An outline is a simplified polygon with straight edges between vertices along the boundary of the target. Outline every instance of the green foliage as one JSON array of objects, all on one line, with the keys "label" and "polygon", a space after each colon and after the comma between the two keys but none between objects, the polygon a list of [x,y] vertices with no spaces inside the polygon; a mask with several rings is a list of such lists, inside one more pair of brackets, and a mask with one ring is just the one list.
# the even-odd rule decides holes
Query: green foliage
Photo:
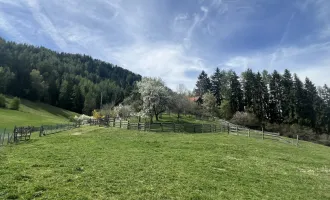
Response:
[{"label": "green foliage", "polygon": [[2,94],[0,94],[0,108],[6,108],[6,99],[4,95]]},{"label": "green foliage", "polygon": [[233,117],[232,116],[231,122],[235,124],[250,127],[259,127],[260,125],[258,118],[252,113],[244,112],[236,112]]},{"label": "green foliage", "polygon": [[56,106],[78,112],[82,112],[83,109],[89,112],[90,108],[84,108],[87,103],[85,103],[86,95],[91,92],[94,94],[95,102],[95,107],[100,107],[100,94],[103,93],[103,104],[114,102],[118,105],[124,98],[128,96],[135,82],[141,79],[141,76],[109,63],[94,59],[89,56],[76,54],[58,53],[42,47],[36,47],[24,44],[18,44],[0,39],[0,50],[1,54],[0,65],[0,93],[6,94],[35,101],[39,101]]},{"label": "green foliage", "polygon": [[226,100],[224,100],[221,105],[220,108],[220,117],[227,120],[231,119],[234,113],[233,113],[230,102]]},{"label": "green foliage", "polygon": [[204,109],[209,116],[214,116],[216,113],[217,104],[217,100],[211,92],[208,92],[203,95],[203,103],[202,105]]},{"label": "green foliage", "polygon": [[227,120],[229,116],[231,116],[238,111],[243,111],[244,107],[243,97],[243,93],[240,82],[239,83],[238,77],[235,72],[232,71],[230,74],[230,90],[229,88],[230,93],[228,102],[230,111],[229,112],[227,107],[223,107],[225,108],[227,114],[225,114]]},{"label": "green foliage", "polygon": [[301,148],[279,142],[242,137],[216,133],[206,134],[191,134],[149,133],[110,128],[89,127],[89,126],[49,136],[40,138],[36,135],[27,143],[13,147],[9,146],[1,147],[0,164],[1,179],[0,184],[0,199],[6,199],[14,197],[20,199],[33,199],[37,197],[41,199],[110,199],[165,199],[307,199],[330,199],[330,181],[329,176],[330,148],[306,142],[301,142]]},{"label": "green foliage", "polygon": [[18,97],[14,97],[11,101],[9,107],[11,110],[19,110],[20,104],[20,99]]},{"label": "green foliage", "polygon": [[[304,84],[295,73],[293,77],[289,70],[285,70],[282,76],[275,70],[271,75],[266,70],[254,73],[252,69],[248,69],[242,73],[239,78],[234,71],[221,71],[217,68],[211,78],[211,92],[216,99],[218,106],[221,101],[221,106],[218,115],[226,119],[230,119],[234,113],[244,111],[255,115],[260,124],[278,124],[290,126],[295,123],[301,127],[307,127],[301,129],[310,129],[306,132],[312,131],[315,137],[324,133],[330,135],[330,90],[327,85],[317,88],[307,77]],[[196,83],[196,92],[206,93],[209,90],[204,86],[208,83],[206,74],[203,70]],[[303,138],[314,138],[309,136]],[[199,102],[203,106],[203,102]]]},{"label": "green foliage", "polygon": [[[1,67],[1,62],[0,65],[0,93],[5,93],[8,89],[8,87],[11,82],[14,78],[15,74],[10,71],[10,68],[6,67]],[[1,46],[1,42],[0,44]]]},{"label": "green foliage", "polygon": [[209,78],[205,71],[202,71],[198,78],[196,85],[196,87],[195,92],[196,96],[200,96],[200,97],[204,95],[206,92],[210,91],[211,87],[211,83]]}]

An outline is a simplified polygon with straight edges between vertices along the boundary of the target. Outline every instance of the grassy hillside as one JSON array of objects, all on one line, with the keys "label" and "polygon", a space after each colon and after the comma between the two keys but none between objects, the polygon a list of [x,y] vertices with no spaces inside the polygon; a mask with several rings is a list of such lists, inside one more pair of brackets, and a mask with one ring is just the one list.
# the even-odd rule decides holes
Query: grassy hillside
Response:
[{"label": "grassy hillside", "polygon": [[[21,103],[19,111],[12,110],[0,108],[0,118],[1,116],[0,125],[0,129],[7,128],[13,128],[15,125],[22,126],[32,125],[37,126],[43,124],[52,124],[68,122],[68,118],[75,115],[75,113],[62,109],[56,107],[41,103],[35,103],[27,100],[21,99]],[[10,97],[9,97],[6,100],[8,105],[11,99]]]},{"label": "grassy hillside", "polygon": [[330,199],[330,148],[323,146],[305,142],[299,148],[294,146],[272,141],[261,140],[224,134],[159,134],[130,131],[111,128],[86,127],[40,138],[36,137],[27,143],[2,148],[0,155],[0,199],[12,198],[23,199],[32,199],[38,197],[42,199],[282,199]]}]

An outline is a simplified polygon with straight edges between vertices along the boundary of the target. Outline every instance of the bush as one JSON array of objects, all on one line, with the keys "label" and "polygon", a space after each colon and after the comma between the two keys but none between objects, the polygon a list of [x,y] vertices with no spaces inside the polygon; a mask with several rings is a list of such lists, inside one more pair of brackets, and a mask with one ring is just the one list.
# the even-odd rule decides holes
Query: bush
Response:
[{"label": "bush", "polygon": [[16,97],[14,98],[13,98],[10,104],[9,108],[13,110],[19,110],[20,104],[20,99]]},{"label": "bush", "polygon": [[235,124],[250,127],[256,127],[260,126],[260,122],[259,124],[258,120],[254,114],[246,112],[236,112],[233,117],[230,121]]},{"label": "bush", "polygon": [[6,100],[4,95],[2,94],[0,94],[0,106],[1,108],[5,108],[6,106]]}]

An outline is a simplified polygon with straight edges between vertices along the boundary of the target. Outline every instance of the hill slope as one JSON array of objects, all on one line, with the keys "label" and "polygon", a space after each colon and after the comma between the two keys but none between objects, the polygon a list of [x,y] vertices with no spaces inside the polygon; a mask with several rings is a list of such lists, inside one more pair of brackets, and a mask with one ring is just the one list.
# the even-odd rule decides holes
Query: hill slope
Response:
[{"label": "hill slope", "polygon": [[265,141],[224,134],[173,134],[169,133],[161,134],[138,132],[112,128],[86,127],[40,138],[36,136],[30,143],[4,148],[0,156],[0,198],[7,198],[32,199],[36,197],[48,199],[282,199],[330,199],[330,148],[302,141],[302,146],[298,148],[294,146],[272,141]]},{"label": "hill slope", "polygon": [[2,93],[34,101],[39,100],[52,105],[80,113],[82,112],[90,114],[93,109],[99,107],[99,98],[102,91],[103,103],[120,102],[129,94],[132,89],[135,82],[141,79],[141,76],[130,71],[109,63],[98,60],[86,55],[63,53],[56,52],[45,48],[5,41],[0,36],[0,93]]},{"label": "hill slope", "polygon": [[[27,100],[21,99],[20,111],[18,111],[0,108],[0,114],[1,118],[0,123],[0,129],[7,128],[12,129],[15,125],[20,126],[26,126],[30,125],[37,126],[44,124],[51,124],[64,123],[68,122],[69,117],[76,115],[76,113],[42,103],[35,103]],[[11,99],[10,97],[6,99],[8,104]]]}]

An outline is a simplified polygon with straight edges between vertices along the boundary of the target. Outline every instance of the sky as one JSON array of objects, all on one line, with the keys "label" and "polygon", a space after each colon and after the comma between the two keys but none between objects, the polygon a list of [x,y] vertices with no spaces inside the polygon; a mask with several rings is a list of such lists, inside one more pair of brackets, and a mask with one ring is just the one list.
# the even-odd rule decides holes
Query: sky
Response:
[{"label": "sky", "polygon": [[203,69],[211,76],[217,66],[221,69],[232,69],[239,73],[249,68],[256,72],[266,69],[270,72],[276,69],[282,73],[287,68],[304,80],[307,75],[318,87],[330,83],[330,0],[324,0],[0,0],[0,36],[8,40],[42,46],[58,51],[65,52],[87,54],[99,59],[112,63],[144,76],[159,77],[163,79],[170,88],[175,89],[178,84],[183,84],[189,89],[194,88],[198,76]]}]

